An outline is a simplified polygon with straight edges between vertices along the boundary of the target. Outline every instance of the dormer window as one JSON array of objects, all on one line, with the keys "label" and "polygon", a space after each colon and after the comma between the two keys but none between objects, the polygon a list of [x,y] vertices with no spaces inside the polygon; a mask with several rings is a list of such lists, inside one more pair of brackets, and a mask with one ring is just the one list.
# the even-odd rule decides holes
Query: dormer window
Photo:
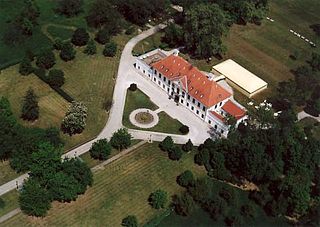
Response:
[{"label": "dormer window", "polygon": [[204,95],[202,94],[201,93],[200,98],[203,98]]},{"label": "dormer window", "polygon": [[162,65],[161,68],[162,70],[164,67],[164,65]]},{"label": "dormer window", "polygon": [[198,94],[198,90],[197,91],[196,89],[195,94]]}]

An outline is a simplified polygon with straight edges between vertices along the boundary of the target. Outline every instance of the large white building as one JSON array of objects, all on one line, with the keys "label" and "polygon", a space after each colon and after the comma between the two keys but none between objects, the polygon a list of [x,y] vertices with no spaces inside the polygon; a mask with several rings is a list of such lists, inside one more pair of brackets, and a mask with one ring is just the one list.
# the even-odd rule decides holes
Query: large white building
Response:
[{"label": "large white building", "polygon": [[156,84],[176,102],[184,106],[201,119],[210,125],[213,132],[218,135],[226,137],[230,126],[225,122],[229,116],[233,116],[236,120],[236,126],[247,118],[245,109],[233,99],[232,94],[216,82],[212,76],[205,74],[189,63],[178,55],[178,51],[173,52],[173,54],[169,54],[159,49],[157,49],[136,58],[136,61],[134,67]]}]

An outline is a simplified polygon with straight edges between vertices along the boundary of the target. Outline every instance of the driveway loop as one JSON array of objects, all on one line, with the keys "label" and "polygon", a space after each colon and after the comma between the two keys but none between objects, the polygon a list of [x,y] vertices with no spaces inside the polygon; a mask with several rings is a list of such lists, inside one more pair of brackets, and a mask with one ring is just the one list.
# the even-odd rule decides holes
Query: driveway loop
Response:
[{"label": "driveway loop", "polygon": [[137,127],[146,129],[147,128],[151,128],[158,124],[159,120],[159,118],[156,112],[149,109],[144,108],[140,108],[135,110],[130,113],[129,118],[130,122]]}]

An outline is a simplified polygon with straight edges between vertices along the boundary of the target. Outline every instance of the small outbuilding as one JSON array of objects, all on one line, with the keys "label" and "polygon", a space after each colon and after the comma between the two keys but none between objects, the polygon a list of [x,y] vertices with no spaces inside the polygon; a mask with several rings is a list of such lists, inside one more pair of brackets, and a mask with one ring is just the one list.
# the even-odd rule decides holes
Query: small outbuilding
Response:
[{"label": "small outbuilding", "polygon": [[227,60],[218,64],[214,66],[212,70],[214,74],[216,74],[220,76],[222,75],[226,77],[227,82],[236,89],[248,97],[251,97],[256,94],[267,88],[267,83],[263,80],[246,69],[234,61],[230,59]]}]

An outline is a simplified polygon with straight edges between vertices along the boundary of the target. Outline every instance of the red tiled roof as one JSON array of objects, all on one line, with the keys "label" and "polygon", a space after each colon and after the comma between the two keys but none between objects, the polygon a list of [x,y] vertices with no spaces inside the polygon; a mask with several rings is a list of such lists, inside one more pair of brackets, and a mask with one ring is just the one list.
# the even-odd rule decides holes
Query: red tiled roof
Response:
[{"label": "red tiled roof", "polygon": [[224,122],[224,117],[216,112],[214,111],[210,111],[211,114],[223,122]]},{"label": "red tiled roof", "polygon": [[231,101],[232,100],[228,100],[222,107],[222,109],[234,117],[238,120],[244,116],[245,116],[246,112],[244,109],[242,109]]},{"label": "red tiled roof", "polygon": [[[179,80],[183,84],[182,86],[184,90],[188,91],[188,94],[195,98],[207,107],[210,107],[222,101],[231,96],[231,94],[214,81],[210,81],[206,76],[195,67],[182,58],[174,55],[171,55],[153,64],[152,63],[152,67],[170,80]],[[187,84],[187,90],[186,86]]]}]

